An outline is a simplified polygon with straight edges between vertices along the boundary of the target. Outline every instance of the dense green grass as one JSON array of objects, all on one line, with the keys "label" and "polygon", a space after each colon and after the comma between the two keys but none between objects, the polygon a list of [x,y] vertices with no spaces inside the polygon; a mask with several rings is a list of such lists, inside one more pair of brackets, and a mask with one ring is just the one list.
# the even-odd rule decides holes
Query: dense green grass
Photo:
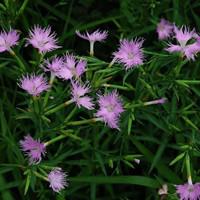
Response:
[{"label": "dense green grass", "polygon": [[[14,48],[15,52],[22,59],[28,73],[43,71],[38,66],[39,54],[31,47],[23,47],[30,28],[35,24],[45,26],[50,25],[56,31],[59,38],[59,44],[64,47],[44,56],[49,57],[55,54],[60,55],[68,51],[84,57],[88,62],[87,78],[90,82],[92,87],[92,96],[97,100],[97,94],[117,88],[127,109],[121,116],[121,131],[112,130],[100,122],[77,125],[70,122],[92,118],[94,111],[89,112],[71,105],[49,116],[44,116],[44,110],[70,99],[69,82],[56,80],[50,95],[55,98],[48,100],[47,108],[43,107],[45,93],[38,99],[39,111],[31,111],[33,104],[32,98],[19,88],[17,83],[22,74],[19,64],[16,59],[7,53],[1,53],[0,58],[0,194],[1,200],[12,200],[16,199],[29,200],[66,199],[117,200],[160,199],[157,192],[163,183],[167,183],[169,187],[168,199],[176,199],[174,184],[179,184],[187,182],[186,159],[190,158],[192,175],[194,183],[200,181],[199,160],[200,153],[199,149],[200,99],[200,61],[198,57],[195,62],[183,61],[176,55],[171,55],[163,50],[167,43],[158,41],[156,31],[156,23],[163,17],[179,25],[186,24],[200,32],[200,17],[198,13],[200,6],[198,1],[165,0],[161,1],[151,0],[64,0],[57,1],[49,0],[36,0],[32,1],[24,0],[3,0],[0,5],[0,24],[2,29],[9,29],[10,26],[21,31],[21,36],[20,44]],[[111,53],[116,50],[120,38],[133,38],[141,36],[145,38],[144,47],[146,58],[145,64],[138,68],[126,72],[118,63],[108,70],[107,66],[112,58]],[[38,166],[29,166],[27,161],[19,147],[19,140],[29,133],[43,141],[47,141],[61,134],[67,137],[49,146],[47,155]],[[37,177],[32,173],[28,176],[27,170],[42,172],[48,168],[47,166],[59,166],[69,173],[69,187],[59,194],[53,193],[46,182]],[[109,30],[109,36],[105,43],[97,44],[95,50],[95,58],[88,57],[88,43],[75,36],[75,30],[94,30],[98,28]],[[168,100],[167,104],[136,107],[136,104],[165,96]],[[141,161],[139,165],[133,161],[138,157]],[[179,73],[178,67],[182,67]],[[96,81],[103,77],[100,82]],[[106,83],[111,85],[102,85]]]}]

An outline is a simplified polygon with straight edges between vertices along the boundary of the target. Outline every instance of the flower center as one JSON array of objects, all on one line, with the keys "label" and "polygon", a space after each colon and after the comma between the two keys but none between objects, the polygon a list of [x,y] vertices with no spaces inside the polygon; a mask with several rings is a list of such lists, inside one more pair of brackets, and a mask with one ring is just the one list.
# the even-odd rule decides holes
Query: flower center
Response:
[{"label": "flower center", "polygon": [[114,105],[110,105],[106,107],[108,112],[113,112],[115,106]]},{"label": "flower center", "polygon": [[190,191],[190,193],[194,191],[194,190],[193,186],[189,186],[188,191],[189,193]]},{"label": "flower center", "polygon": [[127,57],[129,58],[127,59],[133,59],[134,58],[134,54],[131,52],[129,52]]}]

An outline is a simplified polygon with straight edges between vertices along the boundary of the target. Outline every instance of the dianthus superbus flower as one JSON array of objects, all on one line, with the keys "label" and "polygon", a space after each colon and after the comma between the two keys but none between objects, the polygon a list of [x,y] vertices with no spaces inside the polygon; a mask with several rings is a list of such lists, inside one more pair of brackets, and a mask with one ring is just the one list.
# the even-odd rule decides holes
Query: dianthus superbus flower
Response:
[{"label": "dianthus superbus flower", "polygon": [[31,95],[33,96],[37,96],[41,94],[44,91],[48,90],[50,86],[48,85],[47,80],[42,76],[44,75],[37,75],[34,74],[30,75],[24,76],[20,79],[19,86]]},{"label": "dianthus superbus flower", "polygon": [[129,69],[143,64],[144,58],[143,52],[142,49],[142,45],[144,41],[142,38],[137,38],[139,39],[132,40],[128,41],[130,40],[125,39],[120,42],[120,47],[119,45],[118,51],[113,53],[114,57],[115,60],[120,63],[124,65],[126,69]]},{"label": "dianthus superbus flower", "polygon": [[35,140],[29,135],[28,135],[24,137],[24,140],[20,140],[20,145],[22,149],[22,151],[24,151],[27,155],[29,159],[29,163],[32,164],[38,164],[41,160],[43,155],[44,156],[46,152],[46,148],[43,142],[42,144],[39,140]]},{"label": "dianthus superbus flower", "polygon": [[63,65],[63,58],[58,57],[54,56],[52,60],[45,60],[43,66],[42,64],[42,68],[45,70],[43,71],[50,71],[53,76],[59,76],[59,72]]},{"label": "dianthus superbus flower", "polygon": [[45,28],[43,28],[38,25],[37,25],[33,27],[33,29],[29,31],[29,38],[27,38],[27,45],[30,44],[35,48],[37,48],[41,54],[42,52],[43,54],[51,51],[55,49],[59,48],[61,47],[57,45],[57,41],[55,32],[51,32],[51,27],[49,26]]},{"label": "dianthus superbus flower", "polygon": [[157,26],[157,31],[159,40],[167,39],[169,37],[173,34],[173,25],[168,21],[164,19],[161,19]]},{"label": "dianthus superbus flower", "polygon": [[59,77],[64,79],[67,80],[72,79],[73,77],[77,79],[79,77],[86,71],[86,66],[87,62],[83,60],[80,60],[76,59],[74,55],[66,54],[66,55],[63,59],[63,65],[59,71],[58,74]]},{"label": "dianthus superbus flower", "polygon": [[89,87],[85,85],[82,85],[77,82],[73,82],[72,80],[72,90],[71,95],[72,93],[72,99],[78,106],[79,107],[83,106],[84,107],[88,109],[89,110],[93,109],[94,108],[94,104],[92,103],[92,99],[88,96],[84,95],[89,92]]},{"label": "dianthus superbus flower", "polygon": [[96,115],[98,117],[107,124],[108,124],[109,127],[119,129],[119,124],[118,126],[120,115],[123,111],[124,111],[121,100],[120,100],[117,92],[115,91],[112,92],[106,95],[100,96],[99,97],[98,104],[99,102],[99,107],[100,107]]},{"label": "dianthus superbus flower", "polygon": [[18,44],[19,37],[19,33],[15,30],[12,30],[11,28],[11,30],[7,32],[5,31],[0,32],[0,52],[9,51],[10,51],[11,47]]},{"label": "dianthus superbus flower", "polygon": [[186,183],[182,185],[177,185],[176,188],[176,193],[179,195],[180,199],[181,200],[199,200],[200,198],[200,183],[196,183],[194,184],[190,183]]},{"label": "dianthus superbus flower", "polygon": [[66,178],[67,177],[66,173],[63,172],[62,169],[57,167],[58,168],[54,168],[48,175],[48,180],[50,184],[50,187],[54,190],[52,191],[59,192],[63,189],[68,186],[68,184]]},{"label": "dianthus superbus flower", "polygon": [[97,41],[102,42],[100,41],[104,41],[107,38],[108,34],[108,32],[107,31],[103,31],[97,30],[90,34],[87,31],[85,34],[81,34],[77,29],[76,33],[78,36],[84,39],[89,41],[90,43],[90,55],[93,55],[94,53],[94,43]]},{"label": "dianthus superbus flower", "polygon": [[190,31],[186,26],[182,26],[180,29],[175,26],[174,25],[174,30],[175,36],[174,36],[177,41],[177,44],[168,44],[168,48],[164,49],[167,51],[171,53],[172,52],[179,52],[189,60],[191,59],[194,60],[194,57],[200,50],[199,42],[198,41],[196,32],[194,30]]}]

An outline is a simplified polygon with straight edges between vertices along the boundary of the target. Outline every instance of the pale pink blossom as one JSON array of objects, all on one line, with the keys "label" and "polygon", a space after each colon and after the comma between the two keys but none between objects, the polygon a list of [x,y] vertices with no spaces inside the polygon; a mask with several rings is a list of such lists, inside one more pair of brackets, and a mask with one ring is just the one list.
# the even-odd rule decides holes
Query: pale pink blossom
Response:
[{"label": "pale pink blossom", "polygon": [[168,21],[164,19],[161,19],[157,26],[157,31],[159,40],[163,40],[169,38],[171,35],[172,37],[173,31],[173,24]]},{"label": "pale pink blossom", "polygon": [[29,38],[27,38],[27,45],[30,44],[35,48],[39,50],[39,52],[44,54],[45,53],[49,52],[58,48],[60,48],[61,47],[57,45],[58,41],[57,41],[55,32],[53,32],[51,31],[51,27],[49,26],[45,28],[43,28],[38,25],[37,25],[33,27],[33,29],[29,31]]},{"label": "pale pink blossom", "polygon": [[180,199],[181,200],[199,200],[200,198],[200,183],[190,184],[192,183],[186,183],[182,185],[177,185],[176,188],[176,193],[179,195]]},{"label": "pale pink blossom", "polygon": [[50,87],[50,86],[47,82],[47,80],[42,76],[44,75],[39,75],[31,74],[33,75],[28,75],[24,76],[20,79],[19,86],[31,95],[33,96],[37,96],[41,94],[44,91],[48,90]]},{"label": "pale pink blossom", "polygon": [[80,77],[86,70],[87,61],[81,60],[76,59],[74,55],[66,54],[66,55],[63,59],[63,65],[57,73],[59,77],[64,79],[67,80],[74,78],[76,79]]},{"label": "pale pink blossom", "polygon": [[22,151],[25,152],[29,159],[29,163],[32,164],[36,164],[40,163],[40,162],[42,158],[42,156],[44,156],[46,152],[46,148],[44,144],[45,143],[41,143],[40,140],[35,140],[29,135],[28,135],[24,137],[24,140],[20,140],[20,146],[22,147]]},{"label": "pale pink blossom", "polygon": [[118,51],[113,53],[114,57],[114,60],[124,65],[125,67],[125,69],[130,69],[134,67],[136,67],[143,64],[144,59],[144,55],[142,49],[142,45],[144,41],[142,38],[140,38],[133,40],[129,40],[125,39],[121,41],[120,40],[120,45],[118,49]]},{"label": "pale pink blossom", "polygon": [[97,30],[90,34],[87,32],[83,34],[81,34],[77,29],[76,33],[78,36],[84,39],[89,41],[90,43],[90,55],[92,55],[93,57],[94,53],[94,43],[98,41],[98,42],[102,42],[103,41],[107,38],[108,34],[108,32],[107,31],[103,31]]},{"label": "pale pink blossom", "polygon": [[10,48],[18,44],[19,36],[19,32],[15,30],[12,30],[11,28],[11,30],[7,32],[5,31],[0,32],[0,52],[9,51],[12,49]]},{"label": "pale pink blossom", "polygon": [[64,172],[63,172],[61,168],[56,167],[56,168],[53,169],[48,175],[48,180],[50,184],[50,187],[54,190],[52,191],[59,192],[64,189],[64,188],[68,186],[67,179],[66,180],[67,174]]},{"label": "pale pink blossom", "polygon": [[200,51],[200,45],[198,37],[197,39],[197,34],[195,31],[195,30],[190,31],[186,26],[182,26],[180,29],[175,26],[174,25],[174,30],[175,36],[174,36],[177,42],[177,44],[168,43],[168,48],[164,49],[170,53],[174,52],[178,52],[182,54],[182,56],[184,56],[189,60],[193,60],[195,59],[195,55]]},{"label": "pale pink blossom", "polygon": [[77,107],[82,107],[80,106],[87,108],[89,110],[93,109],[94,107],[94,105],[91,98],[89,96],[85,95],[90,92],[90,88],[86,85],[82,85],[77,82],[73,82],[72,80],[72,90],[71,95],[72,93],[72,100],[79,106]]},{"label": "pale pink blossom", "polygon": [[122,112],[124,111],[122,103],[119,97],[117,92],[115,91],[114,91],[110,93],[102,96],[100,94],[98,102],[100,108],[99,109],[96,114],[97,118],[98,117],[107,124],[108,124],[109,127],[119,129],[119,119]]}]

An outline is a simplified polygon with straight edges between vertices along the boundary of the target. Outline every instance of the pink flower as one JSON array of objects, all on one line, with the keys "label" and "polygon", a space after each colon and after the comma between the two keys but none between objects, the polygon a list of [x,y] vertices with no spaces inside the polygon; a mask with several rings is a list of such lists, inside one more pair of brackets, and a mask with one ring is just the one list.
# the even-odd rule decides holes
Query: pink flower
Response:
[{"label": "pink flower", "polygon": [[120,42],[120,46],[118,49],[118,51],[113,53],[114,57],[115,60],[120,63],[124,64],[126,69],[129,69],[143,64],[144,56],[142,50],[142,45],[144,41],[143,39],[139,38],[140,39],[130,40],[130,41],[125,39]]},{"label": "pink flower", "polygon": [[50,86],[48,84],[45,78],[41,75],[35,76],[37,75],[33,74],[31,75],[23,76],[20,80],[19,86],[30,94],[34,96],[37,96],[44,91],[48,90]]},{"label": "pink flower", "polygon": [[182,185],[177,185],[176,188],[176,193],[180,196],[180,200],[199,200],[200,198],[200,183],[192,184],[186,183]]},{"label": "pink flower", "polygon": [[99,100],[98,101],[100,108],[96,114],[97,118],[98,117],[107,124],[108,124],[109,127],[119,129],[119,128],[118,124],[120,115],[124,110],[121,102],[116,91],[114,91],[108,94],[103,96],[99,96]]},{"label": "pink flower", "polygon": [[81,76],[86,70],[86,66],[87,62],[83,60],[76,60],[75,56],[73,55],[68,54],[64,57],[63,61],[63,65],[61,69],[59,70],[58,75],[61,79],[62,78],[66,80],[74,78],[73,77],[77,78]]},{"label": "pink flower", "polygon": [[42,155],[44,156],[46,152],[46,148],[43,142],[42,144],[39,140],[35,140],[29,135],[28,135],[23,138],[25,139],[20,141],[20,146],[22,147],[22,151],[24,151],[28,156],[30,165],[31,164],[36,164],[40,163],[41,159],[42,159]]},{"label": "pink flower", "polygon": [[97,41],[102,42],[100,41],[104,41],[107,38],[108,34],[108,32],[107,31],[103,31],[97,30],[94,32],[90,34],[87,31],[85,34],[81,34],[77,29],[76,33],[78,36],[84,39],[89,41],[90,43],[90,55],[92,55],[93,57],[94,53],[94,43]]},{"label": "pink flower", "polygon": [[27,45],[30,44],[35,48],[37,48],[38,49],[40,53],[44,53],[49,52],[55,49],[59,48],[61,47],[57,45],[57,41],[55,32],[51,33],[51,27],[49,26],[45,28],[41,28],[39,25],[35,25],[33,29],[29,31],[29,38],[27,40]]},{"label": "pink flower", "polygon": [[19,33],[15,30],[12,30],[12,28],[9,32],[5,32],[5,31],[0,32],[0,52],[9,51],[10,51],[11,47],[18,44],[19,37]]},{"label": "pink flower", "polygon": [[63,58],[60,58],[55,56],[51,61],[47,60],[45,60],[44,65],[41,67],[45,70],[43,71],[49,71],[55,76],[59,76],[59,72],[61,69],[63,65]]},{"label": "pink flower", "polygon": [[[189,60],[191,59],[194,60],[194,56],[200,51],[199,41],[198,41],[196,32],[194,30],[190,31],[186,26],[182,26],[179,30],[175,25],[174,27],[175,39],[176,39],[178,44],[168,44],[168,48],[164,49],[171,53],[172,52],[179,52]],[[192,43],[190,42],[193,40],[194,40]]]},{"label": "pink flower", "polygon": [[66,178],[67,177],[66,173],[63,172],[62,169],[57,167],[58,168],[54,168],[48,175],[48,180],[50,184],[50,187],[54,190],[52,191],[58,192],[68,186],[68,184]]},{"label": "pink flower", "polygon": [[158,23],[157,27],[157,31],[159,40],[167,39],[169,37],[173,34],[173,25],[168,21],[164,19],[160,19],[162,20]]},{"label": "pink flower", "polygon": [[79,107],[83,106],[84,107],[88,109],[89,110],[90,110],[94,108],[94,103],[93,105],[92,100],[89,96],[85,96],[86,93],[89,93],[89,87],[85,85],[81,85],[77,83],[79,82],[73,82],[72,80],[72,90],[71,95],[72,93],[72,99],[78,106]]}]

